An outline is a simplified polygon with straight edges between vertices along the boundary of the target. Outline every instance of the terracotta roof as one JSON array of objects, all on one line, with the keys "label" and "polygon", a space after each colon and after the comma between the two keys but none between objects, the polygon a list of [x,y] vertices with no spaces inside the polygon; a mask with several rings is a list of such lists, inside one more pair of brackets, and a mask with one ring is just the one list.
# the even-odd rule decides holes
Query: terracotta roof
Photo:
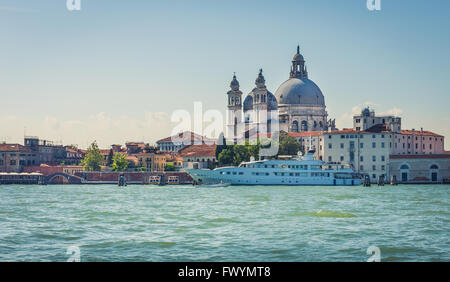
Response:
[{"label": "terracotta roof", "polygon": [[195,141],[207,140],[207,138],[193,132],[187,131],[171,136],[157,141],[156,143],[159,143],[172,142],[173,139],[176,139],[178,141],[186,141],[190,140],[192,144]]},{"label": "terracotta roof", "polygon": [[[430,131],[425,131],[415,130],[414,134],[417,135],[432,136],[439,137],[443,137],[443,136]],[[401,130],[401,134],[406,135],[412,135],[413,133],[413,131],[411,130]]]},{"label": "terracotta roof", "polygon": [[145,143],[143,142],[128,142],[127,141],[126,146],[132,146],[145,147]]},{"label": "terracotta roof", "polygon": [[102,155],[109,155],[110,149],[101,149],[99,150]]},{"label": "terracotta roof", "polygon": [[390,159],[446,159],[450,158],[450,154],[424,154],[420,155],[390,155]]},{"label": "terracotta roof", "polygon": [[387,125],[385,124],[377,124],[365,130],[366,131],[372,133],[391,133],[391,130],[387,128]]},{"label": "terracotta roof", "polygon": [[303,137],[316,136],[320,136],[324,134],[326,132],[322,131],[307,131],[303,132],[289,132],[288,135],[294,137]]},{"label": "terracotta roof", "polygon": [[29,152],[32,150],[28,147],[26,147],[22,145],[18,144],[0,144],[0,151],[5,152]]},{"label": "terracotta roof", "polygon": [[211,156],[215,156],[215,153],[216,145],[209,145],[204,144],[200,145],[191,145],[186,147],[179,151],[179,154],[183,157],[196,157]]}]

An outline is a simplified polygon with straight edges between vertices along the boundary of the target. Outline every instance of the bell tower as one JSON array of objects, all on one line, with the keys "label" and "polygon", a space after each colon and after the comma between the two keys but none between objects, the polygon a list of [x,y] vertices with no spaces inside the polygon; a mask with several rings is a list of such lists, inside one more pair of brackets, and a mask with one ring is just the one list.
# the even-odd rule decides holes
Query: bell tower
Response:
[{"label": "bell tower", "polygon": [[242,93],[239,88],[240,86],[235,74],[234,73],[230,86],[231,90],[227,92],[228,99],[227,114],[227,139],[235,141],[239,136],[239,126],[242,122]]},{"label": "bell tower", "polygon": [[306,69],[304,57],[300,54],[300,48],[301,47],[297,46],[297,52],[294,56],[292,61],[292,65],[290,74],[290,78],[308,78],[308,74]]}]

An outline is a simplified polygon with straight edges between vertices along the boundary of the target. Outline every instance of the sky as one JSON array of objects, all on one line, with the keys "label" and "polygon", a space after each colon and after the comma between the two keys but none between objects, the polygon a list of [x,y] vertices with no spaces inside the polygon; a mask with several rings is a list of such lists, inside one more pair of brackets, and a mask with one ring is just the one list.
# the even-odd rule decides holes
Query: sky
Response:
[{"label": "sky", "polygon": [[23,135],[31,135],[85,148],[95,139],[104,149],[115,143],[123,144],[127,141],[143,141],[151,144],[169,135],[177,124],[170,119],[176,110],[194,111],[194,102],[202,102],[202,111],[217,110],[225,113],[229,84],[235,71],[245,96],[252,90],[259,69],[263,67],[267,88],[274,94],[279,85],[288,78],[291,61],[298,44],[306,61],[310,78],[320,87],[324,95],[329,118],[335,118],[338,128],[352,127],[352,116],[368,104],[379,114],[401,115],[404,128],[429,130],[446,136],[446,149],[450,148],[449,80],[450,76],[449,0],[381,0],[381,11],[369,11],[364,0],[294,0],[226,0],[222,1],[204,0],[125,1],[81,0],[81,11],[67,11],[66,0],[0,0],[0,141],[23,143]]}]

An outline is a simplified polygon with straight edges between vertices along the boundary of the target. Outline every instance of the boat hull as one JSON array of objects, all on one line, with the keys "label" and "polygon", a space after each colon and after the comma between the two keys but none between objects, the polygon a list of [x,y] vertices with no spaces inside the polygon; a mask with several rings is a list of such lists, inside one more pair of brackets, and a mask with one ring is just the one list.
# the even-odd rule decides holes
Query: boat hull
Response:
[{"label": "boat hull", "polygon": [[197,183],[202,184],[230,183],[232,185],[271,185],[294,186],[309,186],[313,185],[318,186],[352,186],[361,185],[363,179],[357,178],[352,178],[342,179],[331,177],[316,177],[308,176],[310,177],[282,176],[277,177],[269,176],[239,175],[237,171],[236,175],[230,174],[222,174],[217,170],[197,169],[199,170],[187,170],[187,172]]}]

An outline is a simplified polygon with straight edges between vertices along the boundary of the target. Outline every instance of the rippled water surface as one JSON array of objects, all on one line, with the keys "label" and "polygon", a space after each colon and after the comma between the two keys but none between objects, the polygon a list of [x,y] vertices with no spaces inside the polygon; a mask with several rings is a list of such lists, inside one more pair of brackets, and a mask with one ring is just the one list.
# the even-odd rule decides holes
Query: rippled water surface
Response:
[{"label": "rippled water surface", "polygon": [[65,253],[69,246],[78,246],[81,252],[81,261],[365,261],[370,257],[366,253],[367,248],[372,245],[381,248],[381,261],[450,261],[450,186],[440,185],[352,187],[299,187],[241,186],[213,189],[184,186],[173,187],[133,186],[122,188],[111,185],[55,186],[0,186],[0,261],[65,261],[70,257]]}]

